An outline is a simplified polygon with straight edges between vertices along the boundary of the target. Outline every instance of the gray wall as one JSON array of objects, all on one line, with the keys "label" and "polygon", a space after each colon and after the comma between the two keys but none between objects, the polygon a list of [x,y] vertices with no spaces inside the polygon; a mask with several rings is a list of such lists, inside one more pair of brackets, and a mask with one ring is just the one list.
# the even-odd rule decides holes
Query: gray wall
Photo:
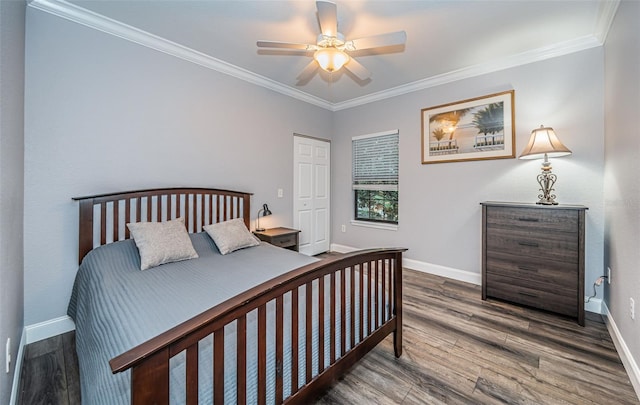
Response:
[{"label": "gray wall", "polygon": [[[452,83],[335,113],[333,144],[332,225],[332,242],[353,247],[400,246],[409,248],[406,258],[477,274],[481,271],[481,210],[479,202],[486,200],[536,202],[539,188],[535,178],[540,171],[540,161],[510,159],[421,165],[421,109],[515,88],[516,154],[521,153],[533,129],[542,124],[553,127],[563,143],[574,152],[572,156],[552,160],[553,168],[559,179],[556,184],[557,200],[561,202],[587,205],[586,278],[588,285],[603,272],[603,129],[603,49],[597,48]],[[371,229],[351,225],[353,198],[343,198],[351,194],[351,136],[398,128],[400,136],[399,202],[399,225],[397,231]],[[347,233],[340,233],[341,224],[347,224]]]},{"label": "gray wall", "polygon": [[[605,247],[605,263],[612,268],[612,281],[608,288],[606,302],[609,310],[636,364],[640,365],[640,171],[640,132],[638,128],[638,113],[640,109],[640,27],[640,2],[622,0],[605,44],[605,82],[606,86],[605,109],[605,208],[606,218]],[[634,298],[636,305],[636,319],[632,320],[629,314],[629,298]]]},{"label": "gray wall", "polygon": [[[23,311],[23,186],[24,162],[23,146],[24,136],[23,126],[24,98],[24,59],[25,9],[26,3],[22,0],[1,0],[0,5],[0,197],[0,351],[0,405],[9,403],[18,349],[24,324]],[[11,353],[12,363],[10,373],[5,373],[5,346],[7,338],[11,338]]]},{"label": "gray wall", "polygon": [[[179,59],[30,8],[27,13],[25,108],[25,323],[29,325],[65,315],[77,267],[77,204],[71,201],[72,197],[96,193],[161,186],[209,186],[253,192],[254,217],[262,203],[268,203],[274,215],[268,221],[281,226],[292,226],[293,132],[327,138],[331,137],[331,112]],[[277,188],[284,188],[284,198],[277,198]]]}]

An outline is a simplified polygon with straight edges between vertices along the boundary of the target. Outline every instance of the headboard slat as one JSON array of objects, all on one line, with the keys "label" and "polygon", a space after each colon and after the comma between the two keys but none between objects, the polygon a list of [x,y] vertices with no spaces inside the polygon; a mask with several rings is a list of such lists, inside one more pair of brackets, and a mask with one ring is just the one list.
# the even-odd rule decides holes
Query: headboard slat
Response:
[{"label": "headboard slat", "polygon": [[130,199],[126,198],[125,201],[125,239],[129,239],[130,237],[129,230],[127,226],[126,228],[126,223],[130,221],[131,216],[130,203]]},{"label": "headboard slat", "polygon": [[[159,189],[141,190],[72,198],[79,203],[79,263],[92,248],[108,243],[107,234],[111,229],[112,242],[130,238],[130,234],[126,224],[130,222],[138,222],[143,221],[142,206],[146,200],[146,213],[145,217],[147,222],[157,222],[174,219],[183,215],[180,207],[184,204],[184,212],[185,224],[188,231],[193,233],[201,231],[205,225],[242,217],[246,226],[250,230],[250,198],[252,193],[216,189],[198,188],[165,188]],[[136,202],[135,213],[132,219],[132,199]],[[125,224],[122,238],[120,230],[121,220]],[[120,205],[124,200],[124,214],[121,213]],[[99,213],[100,217],[96,222],[95,216]],[[175,215],[172,210],[174,204],[176,208]],[[155,204],[156,215],[152,215]],[[175,205],[172,199],[175,194]],[[215,203],[215,219],[213,214]],[[221,203],[223,212],[221,217]],[[155,197],[156,203],[152,203]],[[100,229],[94,229],[96,225]],[[95,210],[98,205],[99,209]]]},{"label": "headboard slat", "polygon": [[190,199],[188,194],[185,194],[185,224],[188,231],[191,232],[190,223],[190,208],[191,210],[190,203]]},{"label": "headboard slat", "polygon": [[100,213],[101,217],[100,226],[100,238],[101,244],[106,244],[106,229],[107,225],[106,216],[106,202],[102,202],[100,205]]},{"label": "headboard slat", "polygon": [[113,202],[113,218],[114,216],[113,223],[113,240],[116,241],[119,239],[119,222],[120,224],[119,217],[120,219],[119,210],[119,205],[120,205],[118,201]]}]

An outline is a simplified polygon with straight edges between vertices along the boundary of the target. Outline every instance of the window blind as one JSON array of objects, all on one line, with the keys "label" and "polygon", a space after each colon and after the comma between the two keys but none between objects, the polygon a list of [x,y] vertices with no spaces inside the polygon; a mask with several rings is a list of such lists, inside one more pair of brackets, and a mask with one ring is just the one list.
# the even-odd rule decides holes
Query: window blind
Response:
[{"label": "window blind", "polygon": [[352,140],[353,166],[353,190],[373,190],[398,191],[398,176],[399,154],[398,146],[399,140],[398,131],[389,133],[377,134],[367,136],[355,137]]}]

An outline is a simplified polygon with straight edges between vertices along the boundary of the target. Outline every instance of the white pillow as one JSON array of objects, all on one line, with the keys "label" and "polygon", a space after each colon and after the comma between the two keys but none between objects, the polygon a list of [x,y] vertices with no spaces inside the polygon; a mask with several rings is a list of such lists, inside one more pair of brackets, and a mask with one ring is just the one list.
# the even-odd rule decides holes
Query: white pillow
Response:
[{"label": "white pillow", "polygon": [[145,270],[163,264],[199,257],[193,246],[185,226],[183,217],[178,219],[162,222],[148,222],[128,223],[127,226],[136,245],[139,251],[141,262],[141,270]]},{"label": "white pillow", "polygon": [[218,248],[221,254],[225,255],[239,249],[260,245],[260,241],[253,235],[248,230],[242,218],[239,218],[223,222],[208,225],[203,228],[212,239]]}]

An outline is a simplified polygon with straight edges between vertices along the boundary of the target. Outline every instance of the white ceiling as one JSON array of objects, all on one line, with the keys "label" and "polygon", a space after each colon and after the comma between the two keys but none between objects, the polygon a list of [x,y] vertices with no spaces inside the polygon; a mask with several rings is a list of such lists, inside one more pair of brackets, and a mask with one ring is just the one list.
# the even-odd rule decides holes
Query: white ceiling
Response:
[{"label": "white ceiling", "polygon": [[258,50],[256,40],[314,43],[319,30],[315,2],[311,0],[236,1],[214,0],[56,0],[33,0],[31,6],[107,31],[129,32],[128,39],[145,44],[144,36],[148,33],[152,47],[171,53],[170,49],[178,49],[179,56],[295,96],[334,110],[457,79],[601,45],[618,4],[618,0],[474,0],[470,1],[432,0],[395,1],[337,0],[339,30],[349,39],[402,30],[407,32],[406,46],[386,55],[363,51],[352,54],[373,73],[368,82],[360,82],[348,72],[341,71],[332,75],[320,71],[306,84],[297,84],[296,77],[311,60],[312,54],[304,55]]}]

